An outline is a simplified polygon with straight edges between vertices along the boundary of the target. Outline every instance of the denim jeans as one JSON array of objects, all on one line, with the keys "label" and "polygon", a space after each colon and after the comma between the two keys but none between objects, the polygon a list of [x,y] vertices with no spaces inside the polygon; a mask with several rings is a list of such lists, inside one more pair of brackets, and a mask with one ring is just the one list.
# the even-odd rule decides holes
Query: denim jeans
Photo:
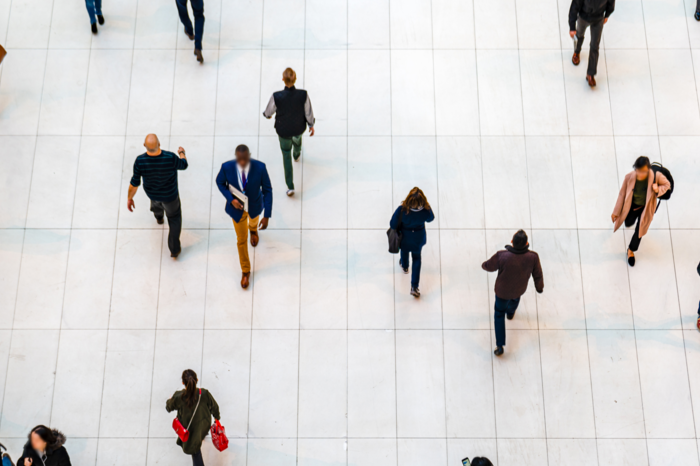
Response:
[{"label": "denim jeans", "polygon": [[410,265],[409,256],[409,252],[413,261],[412,269],[411,284],[412,288],[418,288],[419,286],[421,265],[421,249],[417,250],[419,251],[408,251],[401,248],[400,253],[400,258],[401,266],[406,268]]},{"label": "denim jeans", "polygon": [[169,227],[168,246],[171,253],[176,254],[180,252],[181,247],[180,238],[182,222],[180,198],[178,196],[175,200],[168,202],[155,201],[151,200],[151,206],[150,210],[153,212],[156,219],[162,219],[165,213],[167,217]]},{"label": "denim jeans", "polygon": [[102,15],[101,4],[103,0],[85,0],[87,11],[90,18],[91,25],[96,23],[96,15]]},{"label": "denim jeans", "polygon": [[194,34],[195,40],[195,49],[202,50],[202,45],[203,29],[205,20],[204,13],[204,0],[190,0],[194,16],[194,32],[187,8],[187,0],[175,0],[177,6],[180,19],[185,28],[185,32],[188,34]]},{"label": "denim jeans", "polygon": [[519,304],[520,298],[508,300],[499,298],[498,296],[495,296],[495,310],[494,317],[496,340],[496,346],[498,347],[505,346],[506,342],[506,338],[505,319],[506,315],[511,316],[515,313]]},{"label": "denim jeans", "polygon": [[287,185],[288,189],[294,190],[292,158],[292,150],[294,159],[298,160],[301,151],[302,141],[302,135],[301,135],[288,138],[279,136],[280,147],[283,155],[283,160],[285,176],[285,181]]}]

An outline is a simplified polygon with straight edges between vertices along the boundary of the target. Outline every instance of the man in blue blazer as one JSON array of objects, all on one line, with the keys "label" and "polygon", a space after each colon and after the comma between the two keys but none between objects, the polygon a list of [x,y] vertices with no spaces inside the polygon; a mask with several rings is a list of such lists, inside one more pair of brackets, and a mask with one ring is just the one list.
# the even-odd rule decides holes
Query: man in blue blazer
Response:
[{"label": "man in blue blazer", "polygon": [[[225,209],[228,215],[232,217],[237,237],[237,244],[242,273],[241,285],[244,289],[248,287],[251,268],[247,245],[248,233],[250,229],[250,242],[253,247],[257,246],[259,240],[258,227],[263,230],[267,228],[271,213],[273,200],[271,182],[265,164],[256,160],[251,160],[250,151],[246,145],[239,145],[235,151],[236,159],[223,163],[216,179],[216,184],[227,201]],[[229,190],[230,185],[246,195],[248,199],[248,212],[244,212],[244,206]],[[258,226],[258,220],[260,215],[264,210],[264,215]]]}]

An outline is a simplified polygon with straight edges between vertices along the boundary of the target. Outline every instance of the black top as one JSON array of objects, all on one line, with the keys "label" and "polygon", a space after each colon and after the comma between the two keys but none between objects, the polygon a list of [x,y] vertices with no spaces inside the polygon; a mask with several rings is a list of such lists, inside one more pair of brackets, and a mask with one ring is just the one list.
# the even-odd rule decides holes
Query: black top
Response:
[{"label": "black top", "polygon": [[284,89],[273,94],[276,108],[276,115],[275,128],[278,135],[282,137],[292,137],[302,135],[307,127],[307,125],[304,107],[307,99],[307,91],[291,86]]},{"label": "black top", "polygon": [[146,153],[138,156],[134,162],[133,171],[133,176],[130,184],[136,187],[140,186],[142,176],[144,180],[144,190],[150,199],[156,201],[169,202],[175,200],[178,196],[178,185],[177,170],[185,170],[188,166],[187,160],[179,158],[176,154],[163,150],[159,156],[151,156]]},{"label": "black top", "polygon": [[23,454],[18,460],[16,464],[20,466],[24,466],[24,459],[32,459],[32,466],[71,466],[70,458],[64,446],[66,438],[60,431],[53,429],[53,433],[56,438],[56,443],[47,446],[43,458],[32,448],[30,440],[24,445]]},{"label": "black top", "polygon": [[576,30],[576,23],[577,17],[581,17],[584,20],[590,23],[594,23],[602,20],[608,17],[613,13],[615,6],[615,0],[572,0],[572,1],[569,13],[569,21],[570,31]]}]

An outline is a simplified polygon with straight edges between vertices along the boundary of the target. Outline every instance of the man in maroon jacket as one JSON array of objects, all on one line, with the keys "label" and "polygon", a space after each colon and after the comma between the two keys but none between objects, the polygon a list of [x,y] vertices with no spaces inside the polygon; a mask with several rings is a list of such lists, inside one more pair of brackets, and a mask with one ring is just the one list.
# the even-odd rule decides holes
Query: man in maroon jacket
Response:
[{"label": "man in maroon jacket", "polygon": [[519,230],[513,237],[511,242],[512,246],[506,245],[504,250],[499,251],[488,260],[482,264],[482,269],[491,272],[498,271],[495,287],[495,312],[494,317],[495,323],[496,343],[497,347],[493,354],[500,356],[504,352],[503,347],[506,343],[505,317],[512,321],[522,295],[526,292],[530,275],[533,279],[537,293],[542,293],[544,287],[543,274],[538,254],[529,250],[529,244],[527,235],[523,230]]}]

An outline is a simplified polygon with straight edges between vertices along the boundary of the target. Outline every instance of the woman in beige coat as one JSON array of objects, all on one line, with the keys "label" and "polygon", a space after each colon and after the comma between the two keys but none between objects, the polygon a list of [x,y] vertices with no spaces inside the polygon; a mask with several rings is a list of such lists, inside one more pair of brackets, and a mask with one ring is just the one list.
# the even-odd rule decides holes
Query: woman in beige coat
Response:
[{"label": "woman in beige coat", "polygon": [[627,251],[628,263],[631,267],[635,265],[635,258],[634,253],[638,248],[642,237],[646,234],[653,219],[656,210],[658,197],[662,196],[671,186],[670,182],[662,173],[652,171],[649,158],[641,155],[633,164],[634,170],[625,176],[612,216],[615,232],[622,225],[623,221],[628,228],[637,222],[634,234],[631,240]]}]

